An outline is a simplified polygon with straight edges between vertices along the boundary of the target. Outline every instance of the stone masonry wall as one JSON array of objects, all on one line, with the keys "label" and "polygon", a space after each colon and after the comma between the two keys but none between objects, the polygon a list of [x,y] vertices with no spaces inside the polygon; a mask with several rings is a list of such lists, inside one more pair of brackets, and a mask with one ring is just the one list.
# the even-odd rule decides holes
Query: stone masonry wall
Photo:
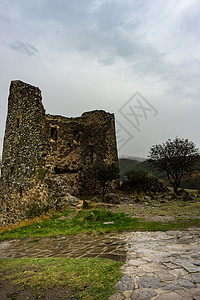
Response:
[{"label": "stone masonry wall", "polygon": [[[85,170],[97,160],[118,164],[115,131],[114,114],[107,113],[104,111],[95,111],[83,113],[81,117],[71,118],[46,114],[42,102],[41,92],[38,88],[19,81],[11,82],[8,104],[8,110],[4,140],[0,184],[0,224],[14,223],[26,217],[26,211],[31,203],[36,202],[44,203],[50,201],[53,208],[58,208],[70,199],[76,199],[69,195],[89,194],[99,192],[99,186],[92,183],[85,178]],[[117,187],[118,181],[112,181],[112,187],[114,191]]]}]

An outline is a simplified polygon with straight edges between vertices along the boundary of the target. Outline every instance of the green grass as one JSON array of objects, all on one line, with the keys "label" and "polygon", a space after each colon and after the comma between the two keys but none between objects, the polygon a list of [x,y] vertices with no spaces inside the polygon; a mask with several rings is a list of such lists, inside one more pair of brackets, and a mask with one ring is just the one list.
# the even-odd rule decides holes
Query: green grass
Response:
[{"label": "green grass", "polygon": [[121,207],[120,209],[126,212],[130,215],[139,217],[140,219],[140,216],[145,216],[146,220],[150,219],[154,220],[154,218],[158,218],[159,216],[163,216],[165,220],[168,219],[173,219],[176,221],[181,219],[185,220],[186,219],[198,219],[200,215],[200,200],[199,198],[194,202],[178,200],[171,200],[167,202],[161,203],[158,201],[152,201],[147,203],[143,203],[135,204],[130,208],[126,206]]},{"label": "green grass", "polygon": [[[114,286],[118,279],[122,276],[120,271],[121,263],[105,259],[95,258],[82,258],[78,259],[68,258],[18,258],[14,259],[5,259],[1,260],[0,273],[4,280],[9,280],[14,286],[16,292],[12,294],[14,298],[20,291],[28,288],[35,291],[39,300],[48,290],[63,288],[66,295],[66,299],[108,299],[114,290]],[[173,221],[168,222],[146,221],[144,219],[132,217],[123,212],[114,212],[102,209],[84,210],[80,210],[74,216],[74,211],[70,213],[69,209],[60,213],[52,213],[51,215],[38,217],[32,220],[25,221],[17,227],[3,229],[0,233],[0,240],[19,238],[34,238],[28,243],[36,243],[44,236],[51,236],[75,234],[82,232],[87,232],[97,234],[113,231],[157,231],[157,230],[164,231],[176,229],[186,229],[192,226],[200,227],[200,219],[193,217],[189,218],[185,215],[180,217],[176,204],[171,203],[173,211],[177,211],[177,218]],[[165,203],[159,205],[156,210],[160,214],[168,210]],[[190,203],[182,204],[189,210]],[[113,224],[103,224],[106,222],[113,222]]]},{"label": "green grass", "polygon": [[114,290],[114,285],[122,277],[120,269],[123,263],[115,262],[110,260],[97,258],[83,258],[79,259],[67,258],[19,258],[15,259],[5,259],[1,261],[0,270],[2,275],[1,276],[4,280],[8,280],[17,287],[19,287],[17,292],[27,287],[36,290],[39,298],[40,293],[58,287],[69,287],[66,290],[66,299],[105,299],[107,300]]},{"label": "green grass", "polygon": [[[116,212],[100,209],[95,209],[91,210],[79,211],[75,216],[70,219],[64,218],[65,219],[60,218],[69,214],[69,211],[66,211],[61,214],[54,214],[48,219],[38,219],[36,222],[11,229],[2,230],[0,234],[0,240],[19,238],[19,239],[28,237],[31,238],[36,238],[46,236],[51,236],[75,234],[82,232],[87,232],[96,234],[114,231],[118,231],[118,232],[131,230],[134,231],[138,230],[145,231],[154,231],[159,230],[163,231],[175,229],[185,229],[192,226],[200,226],[200,219],[196,218],[188,218],[184,217],[166,223],[162,222],[148,222],[142,219],[130,217],[123,212]],[[104,224],[104,222],[115,222],[112,224]]]}]

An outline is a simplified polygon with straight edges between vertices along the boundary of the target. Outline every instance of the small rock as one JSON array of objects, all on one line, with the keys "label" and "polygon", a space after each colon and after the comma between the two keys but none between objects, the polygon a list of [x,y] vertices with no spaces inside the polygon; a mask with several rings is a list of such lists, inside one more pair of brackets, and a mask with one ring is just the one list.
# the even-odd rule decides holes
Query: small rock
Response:
[{"label": "small rock", "polygon": [[170,270],[170,271],[174,276],[175,274],[175,277],[179,278],[187,275],[188,273],[185,269],[181,268],[177,269],[178,268],[174,269]]},{"label": "small rock", "polygon": [[152,297],[157,296],[157,293],[152,289],[138,289],[134,291],[131,297],[132,300],[150,300]]},{"label": "small rock", "polygon": [[172,196],[170,194],[169,196],[165,196],[165,198],[163,199],[167,200],[167,201],[172,199]]},{"label": "small rock", "polygon": [[119,204],[120,202],[119,196],[113,193],[109,193],[105,195],[103,201],[103,202],[113,204]]},{"label": "small rock", "polygon": [[200,290],[196,291],[193,293],[192,294],[192,300],[199,300],[200,298]]},{"label": "small rock", "polygon": [[112,221],[110,222],[105,222],[102,224],[106,225],[113,224],[116,222]]},{"label": "small rock", "polygon": [[157,300],[180,300],[184,298],[180,295],[174,292],[170,292],[168,293],[164,293],[160,294],[158,298],[155,299]]},{"label": "small rock", "polygon": [[183,201],[190,201],[194,199],[189,195],[184,195],[183,197]]},{"label": "small rock", "polygon": [[137,282],[140,287],[147,288],[157,289],[164,286],[163,285],[156,277],[140,277],[137,281]]},{"label": "small rock", "polygon": [[135,286],[134,285],[133,279],[129,276],[127,275],[123,275],[123,277],[116,283],[115,288],[122,291],[131,290],[133,290]]},{"label": "small rock", "polygon": [[192,277],[193,284],[194,283],[200,283],[200,273],[195,273],[191,275]]},{"label": "small rock", "polygon": [[195,273],[200,272],[200,267],[198,266],[192,265],[188,265],[190,266],[184,266],[185,270],[186,270],[190,273]]},{"label": "small rock", "polygon": [[127,290],[129,291],[123,291],[123,296],[124,294],[125,298],[130,298],[132,293],[132,290]]},{"label": "small rock", "polygon": [[179,278],[178,280],[177,278],[177,281],[179,285],[184,287],[187,288],[192,288],[196,286],[192,283],[192,282],[188,280],[183,278]]},{"label": "small rock", "polygon": [[200,259],[200,253],[196,253],[191,256],[191,257],[195,259]]},{"label": "small rock", "polygon": [[160,271],[155,272],[155,274],[159,277],[161,281],[173,281],[175,278],[175,276],[168,271],[162,270]]},{"label": "small rock", "polygon": [[146,262],[140,259],[132,259],[131,260],[130,259],[128,263],[130,266],[134,266],[138,267],[145,264]]},{"label": "small rock", "polygon": [[186,190],[182,189],[178,191],[177,194],[179,196],[185,195],[189,195],[189,194]]},{"label": "small rock", "polygon": [[92,198],[92,202],[99,202],[99,200],[96,196]]},{"label": "small rock", "polygon": [[62,216],[57,219],[59,220],[68,220],[70,218],[68,217]]},{"label": "small rock", "polygon": [[84,209],[88,209],[89,207],[89,205],[87,201],[85,200],[83,200],[83,207]]},{"label": "small rock", "polygon": [[182,287],[174,285],[175,284],[170,284],[166,286],[162,289],[167,290],[179,290],[184,289]]},{"label": "small rock", "polygon": [[109,299],[110,300],[122,300],[126,298],[121,294],[123,293],[118,293],[120,292],[116,293],[110,296]]}]

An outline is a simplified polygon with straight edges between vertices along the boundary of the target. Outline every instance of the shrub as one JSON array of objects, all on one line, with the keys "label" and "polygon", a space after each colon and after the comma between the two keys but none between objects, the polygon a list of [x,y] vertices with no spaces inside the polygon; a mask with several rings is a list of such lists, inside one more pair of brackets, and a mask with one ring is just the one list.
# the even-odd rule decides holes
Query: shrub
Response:
[{"label": "shrub", "polygon": [[34,218],[48,212],[50,208],[50,203],[48,202],[44,203],[34,202],[33,201],[29,203],[27,207],[26,213],[26,217],[29,218]]},{"label": "shrub", "polygon": [[142,191],[147,192],[145,191],[158,192],[165,192],[166,190],[166,188],[163,183],[158,180],[157,178],[150,174],[144,171],[130,170],[129,171],[125,173],[125,178],[121,186],[121,189],[125,191]]},{"label": "shrub", "polygon": [[90,179],[97,180],[102,189],[102,195],[104,196],[106,193],[109,186],[113,180],[118,180],[119,178],[119,169],[117,165],[115,163],[109,164],[106,163],[101,161],[96,161],[92,166],[87,169],[87,177]]}]

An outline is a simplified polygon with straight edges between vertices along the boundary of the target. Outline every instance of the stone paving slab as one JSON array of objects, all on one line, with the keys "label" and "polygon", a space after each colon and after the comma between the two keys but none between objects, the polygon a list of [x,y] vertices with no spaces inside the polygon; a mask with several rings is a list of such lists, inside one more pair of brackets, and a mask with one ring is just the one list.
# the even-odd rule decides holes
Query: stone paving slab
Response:
[{"label": "stone paving slab", "polygon": [[[125,248],[127,252],[127,259],[122,268],[123,273],[133,279],[134,287],[131,294],[130,288],[127,296],[125,289],[119,289],[120,286],[117,282],[116,286],[122,294],[124,299],[153,300],[200,300],[200,231],[195,229],[184,231],[169,231],[165,233],[161,232],[133,232],[125,235],[121,238],[126,241]],[[116,298],[111,298],[108,300],[115,299]]]}]

